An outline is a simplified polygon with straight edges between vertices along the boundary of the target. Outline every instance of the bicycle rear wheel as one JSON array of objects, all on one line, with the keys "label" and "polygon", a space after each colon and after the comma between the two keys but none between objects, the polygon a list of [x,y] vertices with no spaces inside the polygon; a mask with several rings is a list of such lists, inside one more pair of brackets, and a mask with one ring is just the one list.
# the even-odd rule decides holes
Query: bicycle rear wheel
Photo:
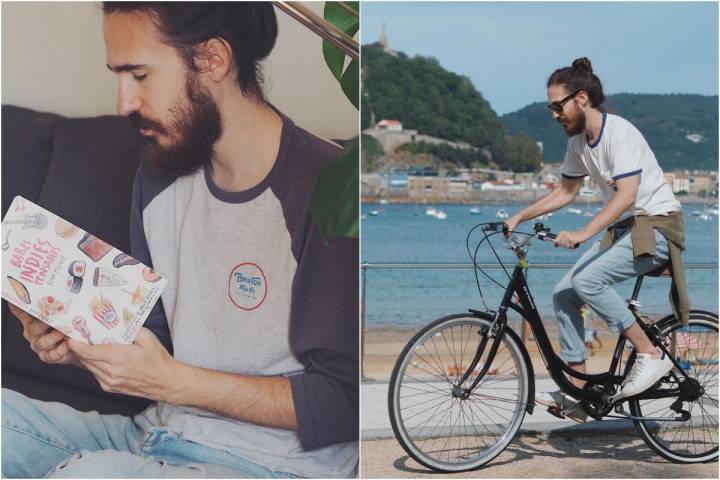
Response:
[{"label": "bicycle rear wheel", "polygon": [[[658,323],[659,328],[670,342],[670,350],[690,377],[702,387],[693,394],[693,380],[677,382],[670,376],[659,385],[661,389],[680,389],[681,393],[680,397],[629,401],[630,411],[635,416],[651,417],[656,420],[634,421],[642,437],[649,447],[664,458],[675,463],[699,463],[718,459],[718,320],[716,315],[706,312],[691,312],[689,325],[685,327],[674,317]],[[679,414],[672,407],[674,402],[678,402],[674,406],[690,413],[690,418],[685,421],[673,421]]]},{"label": "bicycle rear wheel", "polygon": [[[489,371],[467,398],[463,399],[453,392],[475,355],[483,332],[489,328],[492,319],[460,314],[442,318],[425,327],[409,341],[397,361],[389,384],[388,400],[391,423],[397,439],[407,453],[421,464],[438,472],[457,472],[475,469],[489,462],[503,451],[516,434],[523,420],[529,393],[529,380],[528,369],[518,337],[509,328],[504,336]],[[487,359],[493,339],[489,339],[487,347],[475,370],[461,387],[469,387]]]}]

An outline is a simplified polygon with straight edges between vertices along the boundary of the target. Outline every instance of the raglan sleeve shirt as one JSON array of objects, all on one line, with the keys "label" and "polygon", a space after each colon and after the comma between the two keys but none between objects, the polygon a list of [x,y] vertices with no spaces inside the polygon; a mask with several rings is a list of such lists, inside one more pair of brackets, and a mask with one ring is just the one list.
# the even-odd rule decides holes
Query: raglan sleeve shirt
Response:
[{"label": "raglan sleeve shirt", "polygon": [[576,137],[572,137],[568,139],[566,154],[561,168],[562,176],[569,179],[578,179],[587,176],[589,173],[581,160],[580,155],[576,150],[575,143]]},{"label": "raglan sleeve shirt", "polygon": [[607,155],[609,171],[610,176],[614,181],[642,173],[642,161],[643,155],[641,148],[644,142],[637,131],[637,136],[630,126],[616,125],[616,132],[609,136],[610,146],[610,155]]},{"label": "raglan sleeve shirt", "polygon": [[358,318],[358,240],[351,238],[323,237],[313,219],[308,218],[306,239],[293,284],[290,341],[294,354],[305,367],[303,372],[290,378],[301,444],[306,451],[342,442],[357,441],[358,435]]}]

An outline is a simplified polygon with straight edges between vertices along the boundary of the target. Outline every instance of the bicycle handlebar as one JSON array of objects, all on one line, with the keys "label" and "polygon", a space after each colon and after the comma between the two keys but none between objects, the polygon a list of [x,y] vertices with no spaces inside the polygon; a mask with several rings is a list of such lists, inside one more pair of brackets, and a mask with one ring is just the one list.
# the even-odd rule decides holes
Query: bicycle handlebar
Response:
[{"label": "bicycle handlebar", "polygon": [[[538,239],[543,240],[549,239],[553,241],[557,240],[557,234],[551,233],[550,228],[546,228],[542,223],[535,223],[533,227],[534,234]],[[510,232],[508,226],[505,222],[489,222],[483,226],[483,230],[486,231],[497,232],[502,231],[506,238]],[[573,246],[574,250],[581,245],[578,243]]]},{"label": "bicycle handlebar", "polygon": [[[533,228],[536,235],[540,240],[545,240],[545,238],[549,238],[549,239],[554,241],[557,239],[557,235],[550,232],[550,228],[545,229],[544,225],[541,223],[536,223]],[[580,243],[577,243],[571,248],[576,249],[580,246]]]}]

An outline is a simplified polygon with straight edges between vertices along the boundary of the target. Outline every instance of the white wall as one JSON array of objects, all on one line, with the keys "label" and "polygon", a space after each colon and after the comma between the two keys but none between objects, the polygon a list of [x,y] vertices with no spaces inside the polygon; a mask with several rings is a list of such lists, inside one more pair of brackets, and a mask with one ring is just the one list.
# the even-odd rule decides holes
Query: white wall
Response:
[{"label": "white wall", "polygon": [[[10,104],[75,117],[115,114],[116,78],[106,67],[105,48],[102,33],[101,8],[99,2],[2,2],[2,104]],[[337,82],[325,65],[321,49],[322,39],[276,8],[279,25],[279,34],[276,47],[266,62],[265,72],[267,96],[269,100],[298,124],[318,135],[328,138],[343,139],[357,135],[359,126],[357,111],[344,96]],[[321,16],[324,2],[304,2]]]}]

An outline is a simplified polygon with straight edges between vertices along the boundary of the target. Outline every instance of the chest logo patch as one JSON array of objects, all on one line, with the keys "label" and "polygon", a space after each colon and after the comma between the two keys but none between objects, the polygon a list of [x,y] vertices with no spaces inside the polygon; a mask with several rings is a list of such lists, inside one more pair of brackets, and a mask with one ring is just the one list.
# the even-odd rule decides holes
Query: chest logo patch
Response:
[{"label": "chest logo patch", "polygon": [[246,262],[235,266],[231,272],[229,277],[228,292],[231,302],[237,307],[243,310],[249,311],[254,310],[260,307],[264,301],[267,295],[267,279],[261,267],[254,263]]}]

